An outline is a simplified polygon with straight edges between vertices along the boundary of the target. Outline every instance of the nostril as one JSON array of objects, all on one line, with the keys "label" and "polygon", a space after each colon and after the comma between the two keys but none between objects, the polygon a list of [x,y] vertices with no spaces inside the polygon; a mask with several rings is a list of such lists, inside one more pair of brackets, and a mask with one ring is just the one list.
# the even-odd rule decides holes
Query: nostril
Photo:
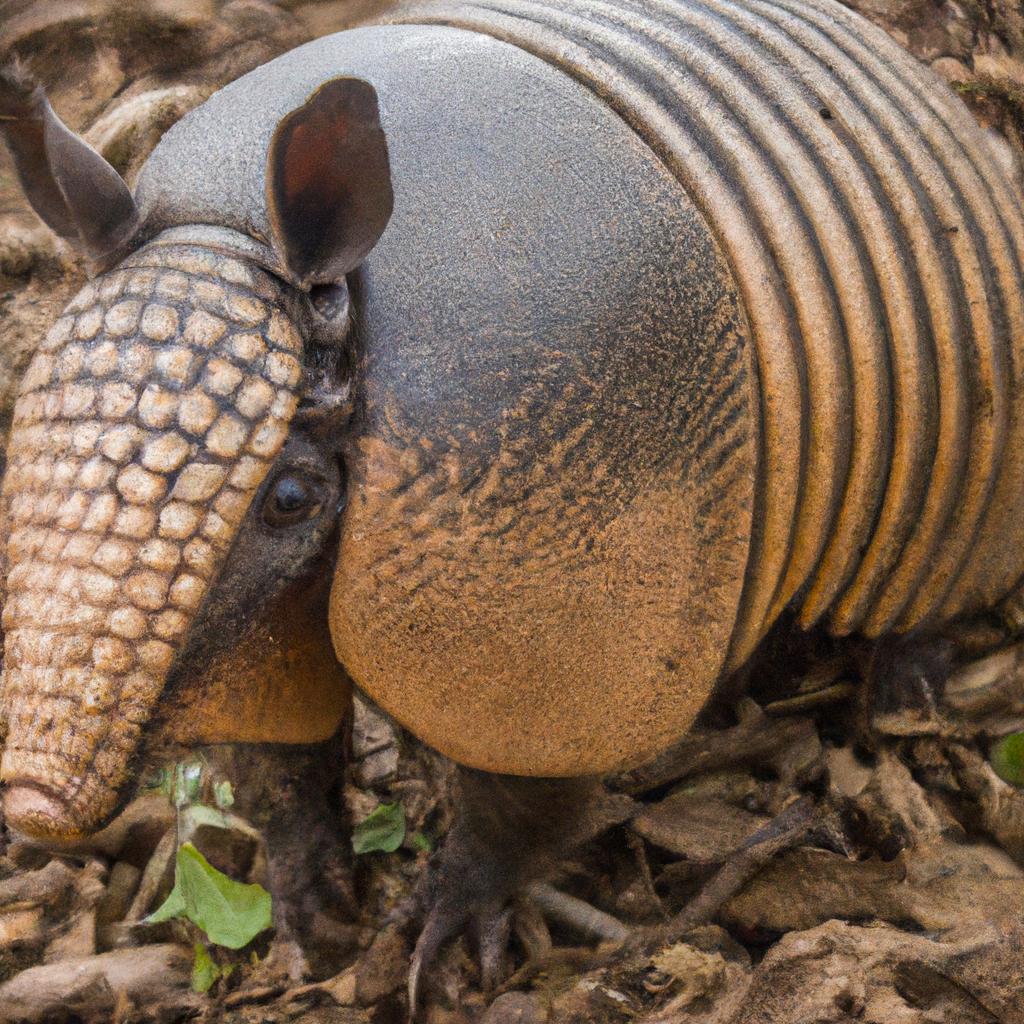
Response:
[{"label": "nostril", "polygon": [[4,817],[8,826],[15,831],[35,840],[54,842],[73,840],[82,834],[69,817],[63,802],[33,785],[15,782],[6,788],[3,798]]}]

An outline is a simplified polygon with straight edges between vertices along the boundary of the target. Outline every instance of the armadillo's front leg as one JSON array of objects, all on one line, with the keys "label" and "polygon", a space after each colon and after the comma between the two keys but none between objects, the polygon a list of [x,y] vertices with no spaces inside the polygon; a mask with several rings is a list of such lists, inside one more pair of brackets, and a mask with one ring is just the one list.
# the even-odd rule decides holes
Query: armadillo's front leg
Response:
[{"label": "armadillo's front leg", "polygon": [[358,912],[352,889],[349,834],[343,798],[345,758],[340,734],[320,744],[234,744],[222,750],[216,760],[231,759],[230,775],[244,782],[238,788],[239,810],[258,827],[266,840],[268,883],[273,898],[276,953],[290,974],[325,977],[338,970],[356,945]]},{"label": "armadillo's front leg", "polygon": [[441,850],[432,861],[419,894],[426,919],[414,952],[409,979],[410,1013],[415,1011],[422,973],[432,963],[444,941],[470,927],[475,931],[479,943],[484,987],[491,987],[504,946],[499,937],[506,932],[510,899],[554,869],[560,859],[593,830],[588,826],[595,813],[602,787],[594,780],[513,777],[460,768],[456,820]]}]

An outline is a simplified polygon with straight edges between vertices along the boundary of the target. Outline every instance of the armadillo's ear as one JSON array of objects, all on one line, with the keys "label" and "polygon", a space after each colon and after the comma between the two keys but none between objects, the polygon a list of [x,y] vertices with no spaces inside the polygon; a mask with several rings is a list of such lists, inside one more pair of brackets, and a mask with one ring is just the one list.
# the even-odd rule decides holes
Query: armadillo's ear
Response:
[{"label": "armadillo's ear", "polygon": [[267,201],[274,248],[295,282],[303,287],[339,280],[361,263],[383,234],[392,213],[393,203],[387,145],[380,122],[376,91],[367,81],[353,78],[336,78],[321,86],[303,105],[286,116],[277,127],[269,151],[267,173]]},{"label": "armadillo's ear", "polygon": [[53,111],[42,89],[34,86],[13,69],[0,69],[0,132],[12,154],[21,185],[34,210],[56,233],[81,244],[93,262],[103,264],[134,235],[139,221],[137,209],[130,191],[118,172],[99,154],[64,125]]}]

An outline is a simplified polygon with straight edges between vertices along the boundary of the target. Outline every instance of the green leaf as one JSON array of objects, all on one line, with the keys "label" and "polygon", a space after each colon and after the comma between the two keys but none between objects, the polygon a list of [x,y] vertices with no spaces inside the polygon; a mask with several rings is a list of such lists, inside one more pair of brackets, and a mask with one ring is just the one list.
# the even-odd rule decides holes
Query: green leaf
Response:
[{"label": "green leaf", "polygon": [[234,803],[233,789],[230,781],[225,780],[216,784],[214,788],[214,800],[218,808],[225,810],[230,808]]},{"label": "green leaf", "polygon": [[208,992],[213,985],[221,975],[221,968],[214,962],[205,946],[200,942],[196,942],[194,948],[194,960],[191,979],[192,990],[200,994]]},{"label": "green leaf", "polygon": [[160,907],[146,918],[146,922],[155,924],[181,917],[187,917],[187,908],[183,893],[180,887],[176,884]]},{"label": "green leaf", "polygon": [[414,849],[420,852],[432,852],[434,845],[431,839],[422,832],[418,831],[409,836],[411,843]]},{"label": "green leaf", "polygon": [[393,852],[400,847],[405,837],[406,827],[404,810],[400,803],[380,804],[364,821],[354,827],[352,837],[352,848],[357,855],[373,852]]},{"label": "green leaf", "polygon": [[211,942],[234,950],[245,946],[258,934],[271,926],[271,896],[258,884],[244,884],[231,879],[213,867],[191,843],[185,843],[178,849],[174,886],[166,901],[148,919],[150,923],[158,923],[176,917],[185,917],[203,930]]},{"label": "green leaf", "polygon": [[992,748],[990,752],[990,763],[997,774],[1005,781],[1017,786],[1024,786],[1024,732],[1016,732],[1008,735],[999,740]]}]

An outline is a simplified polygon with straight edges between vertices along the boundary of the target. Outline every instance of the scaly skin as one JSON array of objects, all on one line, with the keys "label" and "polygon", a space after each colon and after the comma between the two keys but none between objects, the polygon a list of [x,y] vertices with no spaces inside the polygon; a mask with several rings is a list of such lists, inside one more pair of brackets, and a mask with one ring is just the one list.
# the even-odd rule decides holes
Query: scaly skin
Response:
[{"label": "scaly skin", "polygon": [[2,691],[9,731],[1,769],[10,789],[7,813],[39,837],[87,834],[108,819],[131,773],[132,759],[190,625],[219,572],[253,498],[284,442],[300,396],[302,339],[281,308],[281,284],[243,262],[193,246],[153,245],[84,287],[45,338],[25,377],[16,409],[3,496],[10,531],[7,541],[8,593],[2,621],[7,639]]},{"label": "scaly skin", "polygon": [[[337,846],[343,819],[329,813],[340,767],[324,742],[337,733],[350,697],[350,681],[331,654],[326,609],[346,484],[340,454],[351,412],[351,372],[344,343],[351,324],[346,276],[361,263],[387,225],[393,207],[387,153],[373,86],[344,76],[323,84],[283,120],[264,156],[273,229],[234,231],[204,216],[165,232],[145,219],[116,170],[58,120],[39,87],[0,68],[0,129],[32,206],[54,231],[81,246],[97,278],[80,293],[40,346],[17,403],[0,514],[7,525],[3,708],[8,727],[3,764],[6,824],[34,839],[58,844],[87,836],[105,824],[131,792],[139,757],[181,743],[300,744],[295,759],[282,745],[262,754],[289,785],[319,789],[321,801],[270,802],[268,841],[280,932],[294,937],[299,920],[329,920],[332,895],[343,918],[332,945],[345,949],[352,939],[345,919],[353,913],[343,848]],[[293,838],[313,839],[301,812],[321,817],[317,832],[333,844],[315,884],[311,849],[296,861]]]}]

